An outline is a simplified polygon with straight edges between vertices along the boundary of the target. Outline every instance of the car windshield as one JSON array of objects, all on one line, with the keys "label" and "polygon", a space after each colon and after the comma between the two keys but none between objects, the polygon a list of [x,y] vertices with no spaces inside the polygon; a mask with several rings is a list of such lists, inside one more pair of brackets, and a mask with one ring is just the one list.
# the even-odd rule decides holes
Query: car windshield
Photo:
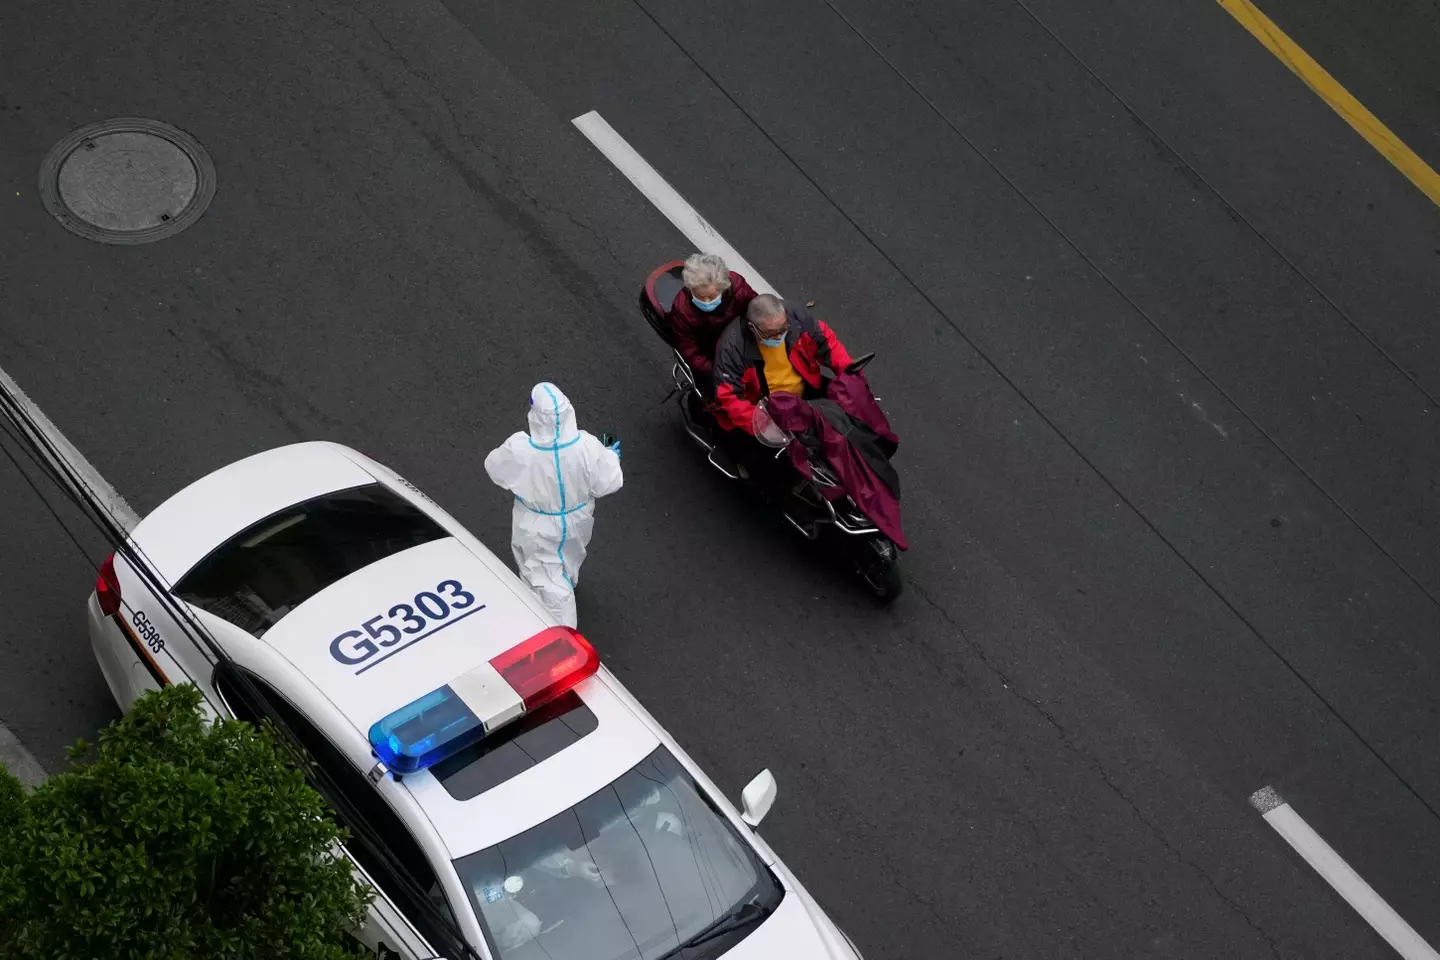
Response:
[{"label": "car windshield", "polygon": [[688,943],[687,960],[721,953],[756,927],[777,906],[784,892],[775,876],[719,812],[669,751],[661,747],[618,779],[570,809],[502,843],[455,861],[497,960],[662,960]]}]

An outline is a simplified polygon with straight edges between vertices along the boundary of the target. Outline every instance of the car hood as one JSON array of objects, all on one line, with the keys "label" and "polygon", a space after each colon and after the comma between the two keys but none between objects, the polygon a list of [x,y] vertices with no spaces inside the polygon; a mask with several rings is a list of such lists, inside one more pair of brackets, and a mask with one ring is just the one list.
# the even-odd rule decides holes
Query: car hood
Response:
[{"label": "car hood", "polygon": [[757,928],[723,955],[724,960],[856,960],[856,954],[848,948],[839,932],[816,908],[812,910],[803,894],[793,889],[788,891],[775,911]]}]

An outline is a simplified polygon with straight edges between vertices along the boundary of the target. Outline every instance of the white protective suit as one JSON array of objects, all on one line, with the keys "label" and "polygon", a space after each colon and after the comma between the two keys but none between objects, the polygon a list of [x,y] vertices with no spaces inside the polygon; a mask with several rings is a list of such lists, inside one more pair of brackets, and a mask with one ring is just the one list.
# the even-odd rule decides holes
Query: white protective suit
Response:
[{"label": "white protective suit", "polygon": [[492,481],[515,496],[512,517],[512,549],[520,577],[527,582],[555,621],[574,628],[577,624],[574,590],[592,533],[595,500],[620,490],[623,480],[619,455],[590,433],[578,429],[572,405],[557,386],[542,381],[532,389],[528,416],[529,432],[516,432],[485,458],[485,469]]}]

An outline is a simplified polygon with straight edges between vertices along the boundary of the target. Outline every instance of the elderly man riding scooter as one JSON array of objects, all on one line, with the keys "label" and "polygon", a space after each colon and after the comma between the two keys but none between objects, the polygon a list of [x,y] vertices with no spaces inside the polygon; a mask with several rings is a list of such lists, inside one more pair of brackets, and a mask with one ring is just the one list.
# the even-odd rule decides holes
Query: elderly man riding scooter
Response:
[{"label": "elderly man riding scooter", "polygon": [[738,319],[727,327],[718,341],[714,363],[716,394],[712,409],[720,426],[727,432],[726,444],[746,472],[767,483],[784,479],[772,453],[754,441],[756,404],[764,397],[783,391],[806,399],[824,396],[824,368],[841,373],[852,363],[848,351],[825,322],[814,317],[804,305],[790,305],[773,294],[761,294],[752,299],[743,322]]},{"label": "elderly man riding scooter", "polygon": [[772,496],[783,495],[812,474],[810,457],[818,455],[839,478],[844,489],[900,550],[908,547],[900,523],[898,475],[889,462],[899,442],[858,367],[832,330],[802,307],[788,305],[769,294],[757,296],[748,309],[746,323],[734,322],[722,335],[715,360],[717,395],[713,409],[728,448],[759,487]]}]

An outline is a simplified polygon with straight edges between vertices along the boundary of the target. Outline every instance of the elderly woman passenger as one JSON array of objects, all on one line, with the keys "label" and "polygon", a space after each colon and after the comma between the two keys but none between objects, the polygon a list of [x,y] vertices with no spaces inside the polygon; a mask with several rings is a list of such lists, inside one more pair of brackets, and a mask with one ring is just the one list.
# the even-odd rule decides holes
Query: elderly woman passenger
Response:
[{"label": "elderly woman passenger", "polygon": [[687,258],[682,273],[683,287],[677,294],[669,312],[669,321],[675,334],[677,350],[707,386],[713,378],[713,357],[719,336],[732,320],[745,314],[745,310],[757,294],[740,274],[729,271],[722,257],[716,254],[696,253]]}]

